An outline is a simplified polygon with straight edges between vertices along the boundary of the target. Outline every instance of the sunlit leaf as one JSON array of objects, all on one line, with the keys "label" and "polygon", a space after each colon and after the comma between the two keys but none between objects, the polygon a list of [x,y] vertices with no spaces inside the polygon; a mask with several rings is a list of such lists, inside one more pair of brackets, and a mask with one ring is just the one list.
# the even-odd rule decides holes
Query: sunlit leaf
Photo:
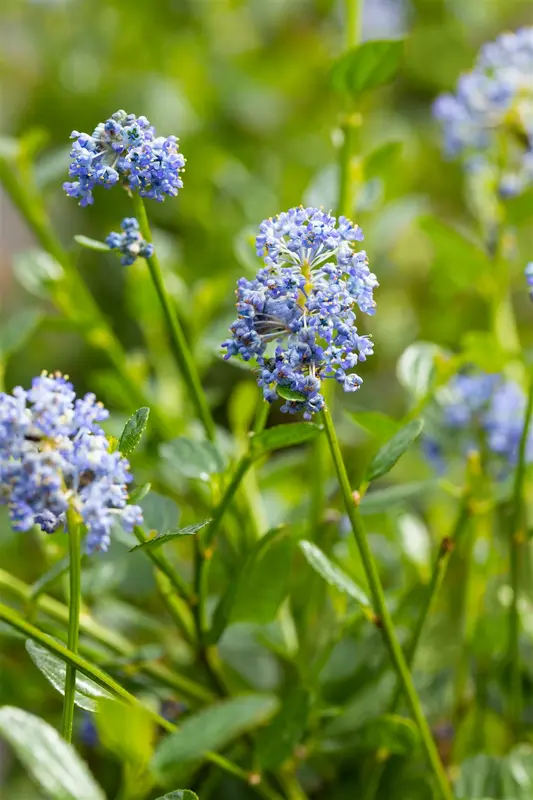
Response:
[{"label": "sunlit leaf", "polygon": [[75,235],[74,240],[80,245],[85,248],[101,252],[109,252],[110,250],[109,246],[103,242],[87,237],[83,235]]},{"label": "sunlit leaf", "polygon": [[418,437],[423,429],[423,420],[413,420],[398,431],[378,452],[370,464],[365,475],[365,481],[371,481],[377,479],[390,471],[405,452]]},{"label": "sunlit leaf", "polygon": [[301,402],[306,401],[306,396],[304,393],[292,390],[290,388],[285,386],[277,385],[276,388],[276,393],[282,398],[290,401]]},{"label": "sunlit leaf", "polygon": [[153,754],[155,738],[155,726],[146,709],[136,705],[129,705],[119,702],[103,699],[98,701],[98,713],[95,718],[96,726],[102,745],[119,757],[123,761],[129,762],[137,767],[148,763]]},{"label": "sunlit leaf", "polygon": [[343,570],[332,562],[320,548],[313,543],[305,540],[298,542],[301,550],[310,566],[330,584],[342,592],[347,594],[357,601],[360,605],[369,606],[370,602],[367,596]]},{"label": "sunlit leaf", "polygon": [[434,385],[437,372],[437,362],[441,359],[448,359],[449,354],[437,344],[422,341],[413,343],[402,354],[397,365],[397,376],[400,383],[417,399],[423,398]]},{"label": "sunlit leaf", "polygon": [[123,455],[127,455],[136,449],[147,427],[150,411],[149,407],[142,407],[137,410],[130,418],[126,424],[119,440],[119,450]]}]

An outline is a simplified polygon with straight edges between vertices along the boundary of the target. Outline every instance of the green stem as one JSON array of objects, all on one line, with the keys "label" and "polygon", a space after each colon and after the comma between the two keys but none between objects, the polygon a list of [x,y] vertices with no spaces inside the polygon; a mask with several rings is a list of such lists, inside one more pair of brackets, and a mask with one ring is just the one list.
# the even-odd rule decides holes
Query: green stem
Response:
[{"label": "green stem", "polygon": [[[339,155],[339,189],[337,213],[350,218],[353,212],[354,199],[352,173],[352,157],[356,144],[356,130],[361,121],[359,116],[346,113],[341,127],[343,139]],[[349,51],[360,43],[361,37],[361,17],[363,0],[345,0],[345,51]]]},{"label": "green stem", "polygon": [[[68,647],[73,653],[77,653],[78,649],[80,612],[81,606],[81,527],[79,518],[76,511],[70,505],[67,511],[67,529],[69,544],[70,563],[69,568],[69,602]],[[62,724],[62,736],[68,742],[72,742],[72,737],[76,682],[76,671],[73,665],[67,663],[66,672]]]},{"label": "green stem", "polygon": [[361,41],[362,25],[362,13],[364,0],[345,0],[345,21],[346,35],[345,39],[346,43],[346,50],[353,48]]},{"label": "green stem", "polygon": [[381,631],[400,684],[404,693],[414,719],[418,726],[425,751],[435,776],[441,797],[445,800],[452,800],[453,796],[430,729],[425,717],[408,668],[393,626],[393,622],[387,607],[384,593],[375,561],[369,545],[366,532],[352,494],[352,490],[329,410],[326,406],[323,412],[326,433],[346,509],[361,557],[362,564],[378,616],[377,625]]},{"label": "green stem", "polygon": [[[192,354],[172,302],[167,292],[159,259],[155,249],[153,255],[146,259],[152,280],[164,313],[169,335],[171,348],[178,367],[188,388],[189,393],[197,414],[204,427],[206,435],[212,442],[216,438],[215,426]],[[148,242],[152,242],[152,234],[143,199],[137,194],[132,194],[132,201],[142,234]]]},{"label": "green stem", "polygon": [[512,508],[509,525],[508,538],[512,595],[509,624],[509,657],[511,672],[511,691],[509,715],[512,726],[515,731],[519,727],[522,713],[522,689],[519,638],[520,634],[519,604],[520,582],[520,555],[522,539],[520,528],[522,518],[524,485],[526,469],[526,451],[533,407],[533,373],[530,377],[529,391],[527,400],[514,483]]},{"label": "green stem", "polygon": [[[173,733],[179,730],[178,726],[156,713],[142,703],[113,679],[105,672],[26,621],[22,618],[10,607],[0,604],[0,619],[40,644],[55,655],[67,665],[82,673],[113,694],[118,698],[132,705],[143,708],[148,715],[162,728],[168,732]],[[218,766],[225,771],[237,777],[248,785],[250,784],[248,773],[232,762],[216,753],[206,752],[204,756],[206,760]],[[278,795],[271,791],[266,787],[260,784],[254,787],[259,795],[269,800],[281,800]]]}]

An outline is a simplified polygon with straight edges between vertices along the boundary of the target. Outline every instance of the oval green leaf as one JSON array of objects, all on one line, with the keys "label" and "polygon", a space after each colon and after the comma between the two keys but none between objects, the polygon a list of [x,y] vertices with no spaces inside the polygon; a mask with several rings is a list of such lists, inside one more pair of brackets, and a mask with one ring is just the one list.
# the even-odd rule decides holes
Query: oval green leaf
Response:
[{"label": "oval green leaf", "polygon": [[276,392],[278,395],[280,397],[287,400],[297,402],[303,402],[306,400],[306,396],[304,393],[292,390],[286,386],[276,385]]},{"label": "oval green leaf", "polygon": [[325,580],[340,591],[350,596],[360,604],[365,607],[370,607],[370,601],[366,595],[344,571],[332,562],[320,548],[310,541],[303,540],[299,542],[299,546],[304,556],[311,567]]},{"label": "oval green leaf", "polygon": [[127,455],[136,449],[147,427],[150,411],[149,407],[142,407],[135,412],[130,418],[126,424],[119,440],[119,450],[123,455]]},{"label": "oval green leaf", "polygon": [[377,439],[380,444],[393,437],[398,431],[400,427],[399,423],[382,413],[369,411],[370,412],[348,412],[347,416],[351,421]]},{"label": "oval green leaf", "polygon": [[110,252],[110,247],[103,242],[87,237],[83,235],[75,235],[74,240],[80,245],[85,248],[101,252]]},{"label": "oval green leaf", "polygon": [[333,87],[338,91],[349,94],[354,98],[358,98],[363,92],[376,88],[385,84],[393,78],[399,68],[403,52],[403,40],[398,39],[368,41],[350,50],[337,61],[331,72],[331,79]]},{"label": "oval green leaf", "polygon": [[0,733],[4,739],[10,743],[17,755],[40,788],[53,800],[105,800],[105,795],[90,773],[85,763],[79,756],[73,747],[62,739],[55,729],[39,718],[19,708],[5,706],[0,709]]},{"label": "oval green leaf", "polygon": [[418,438],[423,428],[423,420],[414,420],[399,430],[378,452],[367,469],[365,476],[365,481],[371,481],[380,477],[389,472],[414,441]]}]

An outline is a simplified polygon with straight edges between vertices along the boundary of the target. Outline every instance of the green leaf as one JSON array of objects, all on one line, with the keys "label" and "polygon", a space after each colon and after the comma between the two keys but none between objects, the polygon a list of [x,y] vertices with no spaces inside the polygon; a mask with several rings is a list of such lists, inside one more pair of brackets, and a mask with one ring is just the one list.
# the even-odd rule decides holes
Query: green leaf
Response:
[{"label": "green leaf", "polygon": [[390,169],[391,165],[401,153],[403,146],[403,142],[399,141],[388,141],[377,147],[365,157],[363,170],[365,180],[381,175],[385,172]]},{"label": "green leaf", "polygon": [[460,775],[455,785],[455,796],[460,800],[466,799],[471,800],[530,800],[533,795],[533,749],[528,745],[520,745],[512,750],[506,757],[500,758],[483,754],[476,755],[462,763],[460,767]]},{"label": "green leaf", "polygon": [[135,412],[130,418],[126,424],[119,440],[119,450],[123,455],[127,455],[136,449],[147,427],[150,411],[149,407],[142,407]]},{"label": "green leaf", "polygon": [[276,393],[282,398],[290,401],[301,402],[306,401],[306,396],[304,393],[292,390],[286,386],[276,385]]},{"label": "green leaf", "polygon": [[275,713],[278,703],[274,695],[250,694],[233,698],[210,706],[187,718],[178,731],[167,736],[159,745],[152,762],[154,772],[165,781],[171,780],[173,775],[182,765],[198,761],[209,751],[217,751],[242,734],[264,723]]},{"label": "green leaf", "polygon": [[292,756],[305,731],[311,705],[311,695],[304,687],[296,687],[282,699],[282,707],[266,728],[260,731],[256,740],[256,752],[261,769],[268,770],[275,770],[288,758]]},{"label": "green leaf", "polygon": [[384,442],[393,437],[398,431],[400,427],[399,423],[382,413],[369,411],[371,412],[347,412],[347,417],[354,423],[369,433],[379,441]]},{"label": "green leaf", "polygon": [[137,768],[148,763],[153,754],[156,730],[147,710],[137,705],[127,705],[121,702],[100,699],[98,703],[98,713],[95,718],[95,722],[100,740],[103,746],[123,761],[133,764]]},{"label": "green leaf", "polygon": [[146,483],[137,487],[131,491],[130,496],[130,501],[133,503],[139,503],[148,495],[151,490],[151,483]]},{"label": "green leaf", "polygon": [[172,540],[197,533],[212,521],[208,519],[202,522],[190,525],[186,527],[172,531],[169,531],[139,544],[130,549],[130,552],[141,548],[148,549],[155,549]]},{"label": "green leaf", "polygon": [[224,471],[225,463],[223,458],[214,444],[207,440],[195,440],[184,437],[179,437],[168,443],[161,445],[160,452],[162,458],[173,473],[189,478],[194,478],[207,481],[211,475]]},{"label": "green leaf", "polygon": [[371,481],[377,479],[390,471],[401,457],[411,445],[419,436],[423,428],[423,421],[421,419],[412,421],[400,429],[378,452],[370,464],[365,474],[365,481]]},{"label": "green leaf", "polygon": [[414,498],[427,492],[436,486],[436,481],[419,481],[386,488],[385,489],[372,491],[364,495],[360,505],[360,510],[361,514],[366,515],[385,513],[403,506]]},{"label": "green leaf", "polygon": [[434,387],[437,374],[437,367],[439,360],[449,360],[449,353],[438,345],[430,342],[414,342],[403,353],[398,361],[397,368],[397,376],[400,383],[404,388],[411,392],[415,399],[421,399]]},{"label": "green leaf", "polygon": [[163,531],[173,530],[178,527],[180,511],[175,501],[168,497],[159,494],[155,492],[150,492],[140,502],[143,513],[145,526],[148,530]]},{"label": "green leaf", "polygon": [[53,800],[105,800],[105,795],[90,773],[85,763],[79,756],[73,747],[62,739],[55,729],[38,717],[18,708],[6,706],[0,708],[0,734],[9,742],[28,771],[42,790]]},{"label": "green leaf", "polygon": [[4,324],[0,330],[0,354],[5,358],[11,355],[25,345],[28,340],[36,330],[43,318],[42,314],[39,310],[30,308],[21,311],[13,316]]},{"label": "green leaf", "polygon": [[163,796],[155,799],[157,800],[199,800],[198,796],[193,792],[189,790],[175,790],[175,791],[168,793]]},{"label": "green leaf", "polygon": [[331,74],[332,85],[338,91],[350,94],[353,98],[357,98],[364,92],[386,84],[394,77],[399,68],[403,52],[403,40],[398,39],[368,41],[350,50],[339,59],[333,67]]},{"label": "green leaf", "polygon": [[70,561],[69,555],[55,562],[52,567],[40,576],[31,586],[30,599],[33,599],[48,590],[60,577],[68,572]]},{"label": "green leaf", "polygon": [[61,281],[64,277],[63,268],[57,260],[47,252],[35,248],[16,255],[13,262],[13,268],[15,276],[24,289],[31,294],[44,299],[48,298],[49,292],[48,287],[50,283]]},{"label": "green leaf", "polygon": [[287,593],[294,544],[285,527],[278,527],[267,532],[255,545],[239,573],[239,577],[230,584],[215,610],[212,626],[209,635],[209,642],[214,644],[218,641],[228,624],[238,622],[253,622],[259,624],[267,624],[273,620]]},{"label": "green leaf", "polygon": [[323,430],[322,426],[312,423],[298,422],[274,426],[252,437],[251,442],[251,448],[252,456],[256,458],[270,451],[297,445],[315,439]]},{"label": "green leaf", "polygon": [[344,571],[332,562],[320,548],[310,541],[300,540],[299,546],[304,556],[311,567],[325,580],[340,591],[350,596],[354,599],[361,605],[366,607],[370,606],[370,601],[366,595]]},{"label": "green leaf", "polygon": [[[45,677],[60,694],[64,695],[64,690],[66,674],[66,664],[39,644],[31,640],[26,640],[26,649],[33,662]],[[97,700],[104,698],[114,701],[113,696],[106,690],[90,679],[80,673],[76,673],[75,704],[85,710],[93,712],[97,710]]]},{"label": "green leaf", "polygon": [[101,252],[110,252],[110,247],[103,242],[87,237],[83,235],[76,235],[72,238],[80,245],[85,248]]},{"label": "green leaf", "polygon": [[397,715],[387,714],[375,718],[368,721],[359,728],[349,740],[349,746],[356,750],[373,751],[384,749],[391,753],[405,755],[411,753],[419,743],[419,734],[415,723],[408,719]]},{"label": "green leaf", "polygon": [[490,264],[487,256],[481,244],[451,226],[432,216],[425,216],[418,221],[423,232],[430,238],[434,251],[434,267],[439,271],[439,275],[456,289],[467,289],[476,286],[479,292],[479,278],[490,269]]}]

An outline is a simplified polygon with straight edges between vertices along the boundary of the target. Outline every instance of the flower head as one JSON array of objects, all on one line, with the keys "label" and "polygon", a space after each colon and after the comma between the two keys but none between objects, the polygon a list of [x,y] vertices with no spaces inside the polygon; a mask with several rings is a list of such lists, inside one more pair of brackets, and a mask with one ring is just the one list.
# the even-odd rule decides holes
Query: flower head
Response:
[{"label": "flower head", "polygon": [[148,258],[153,254],[154,250],[153,244],[146,241],[142,236],[139,229],[139,224],[136,218],[124,218],[121,223],[122,233],[114,232],[110,233],[105,240],[107,245],[113,250],[122,255],[121,264],[125,266],[132,265],[138,257]]},{"label": "flower head", "polygon": [[359,335],[355,323],[355,307],[368,314],[374,313],[373,289],[378,285],[375,275],[370,272],[365,251],[354,251],[354,242],[363,240],[362,230],[344,217],[336,218],[318,209],[297,207],[261,223],[256,241],[257,254],[263,257],[264,264],[253,281],[241,277],[236,290],[238,317],[231,327],[232,336],[222,344],[227,350],[226,357],[239,356],[247,362],[254,358],[258,368],[258,384],[262,387],[265,400],[271,402],[279,396],[286,401],[281,410],[292,413],[303,411],[306,419],[323,408],[322,380],[327,377],[335,378],[347,392],[357,390],[363,380],[351,370],[374,351],[369,337]]},{"label": "flower head", "polygon": [[36,524],[49,534],[65,523],[66,509],[71,505],[80,516],[88,530],[87,551],[108,549],[113,520],[119,520],[127,531],[143,521],[140,507],[127,504],[127,485],[131,480],[128,461],[117,452],[110,452],[110,444],[99,423],[107,418],[108,413],[92,393],[78,399],[71,383],[62,375],[45,373],[33,380],[29,391],[16,386],[12,394],[0,393],[0,503],[7,504],[13,529],[24,531]]},{"label": "flower head", "polygon": [[450,156],[461,156],[468,166],[476,169],[483,165],[489,166],[495,174],[501,196],[516,195],[533,182],[533,28],[522,28],[516,32],[504,34],[482,48],[473,70],[461,76],[455,94],[442,94],[435,103],[433,112],[442,125],[445,139],[445,149]]},{"label": "flower head", "polygon": [[104,123],[99,123],[92,135],[73,131],[71,137],[74,141],[70,155],[71,160],[69,176],[75,180],[62,184],[68,196],[77,198],[82,207],[93,203],[93,191],[96,186],[107,188],[119,183],[132,192],[136,192],[142,197],[163,201],[166,196],[176,196],[183,185],[181,174],[185,166],[185,159],[178,149],[178,139],[174,136],[158,137],[154,128],[144,116],[138,117],[120,110]]}]

